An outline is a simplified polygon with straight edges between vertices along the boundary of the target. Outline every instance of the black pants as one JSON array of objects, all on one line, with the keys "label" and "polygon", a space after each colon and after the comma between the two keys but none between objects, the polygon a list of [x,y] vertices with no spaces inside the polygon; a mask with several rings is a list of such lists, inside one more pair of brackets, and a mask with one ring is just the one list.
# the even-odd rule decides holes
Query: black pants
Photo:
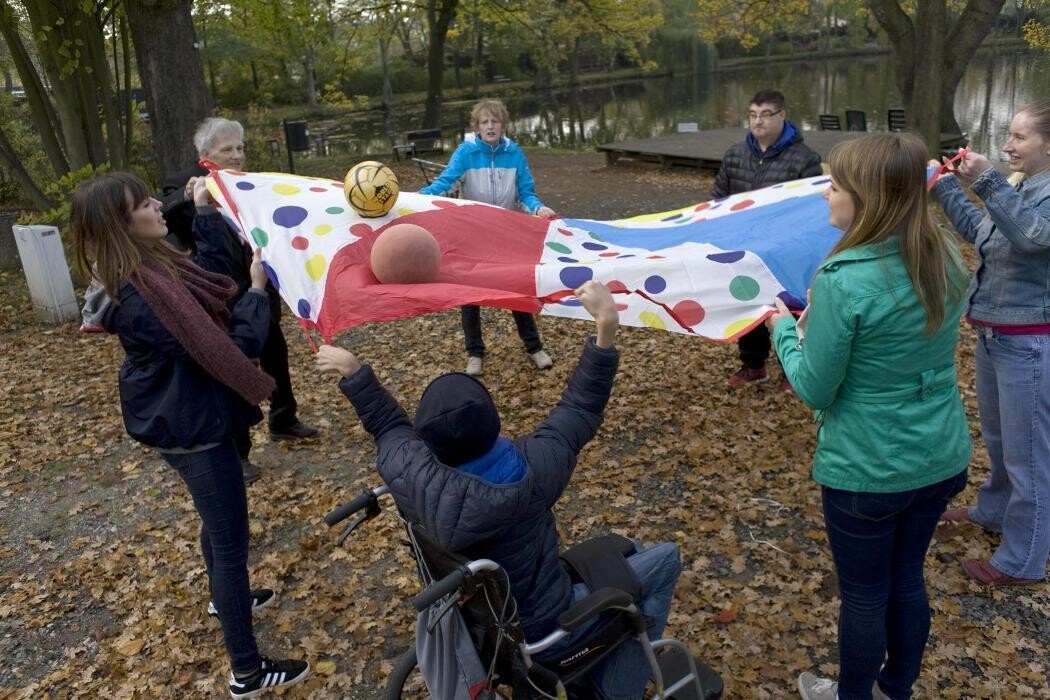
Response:
[{"label": "black pants", "polygon": [[738,340],[739,355],[744,367],[751,369],[760,369],[764,367],[769,357],[771,349],[771,341],[768,329],[762,324],[746,334]]},{"label": "black pants", "polygon": [[[270,398],[270,407],[268,425],[270,430],[278,430],[292,426],[297,422],[297,403],[292,390],[288,360],[288,348],[281,327],[279,314],[271,313],[271,320],[266,342],[262,348],[259,360],[262,369],[275,380],[276,386]],[[250,434],[246,430],[242,435],[235,436],[235,442],[239,456],[243,459],[247,459],[251,448]],[[271,307],[276,305],[271,300]]]},{"label": "black pants", "polygon": [[[463,305],[461,309],[461,317],[465,340],[465,346],[468,356],[483,357],[485,353],[485,347],[482,335],[481,326],[480,307],[476,305]],[[530,354],[537,352],[543,349],[535,319],[533,315],[525,312],[512,311],[519,336],[525,344],[526,351]]]}]

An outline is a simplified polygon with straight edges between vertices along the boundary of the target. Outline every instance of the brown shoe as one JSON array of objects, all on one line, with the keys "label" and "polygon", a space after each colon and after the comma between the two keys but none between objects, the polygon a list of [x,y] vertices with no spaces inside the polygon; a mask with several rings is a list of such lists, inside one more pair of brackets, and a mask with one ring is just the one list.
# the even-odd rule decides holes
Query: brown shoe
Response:
[{"label": "brown shoe", "polygon": [[949,509],[944,512],[940,519],[941,521],[955,523],[961,523],[972,522],[969,511],[971,507],[965,506],[967,507],[958,507]]},{"label": "brown shoe", "polygon": [[980,583],[993,586],[1015,586],[1034,585],[1040,583],[1042,579],[1029,579],[1013,577],[1000,571],[989,562],[971,559],[963,561],[962,566],[969,576]]}]

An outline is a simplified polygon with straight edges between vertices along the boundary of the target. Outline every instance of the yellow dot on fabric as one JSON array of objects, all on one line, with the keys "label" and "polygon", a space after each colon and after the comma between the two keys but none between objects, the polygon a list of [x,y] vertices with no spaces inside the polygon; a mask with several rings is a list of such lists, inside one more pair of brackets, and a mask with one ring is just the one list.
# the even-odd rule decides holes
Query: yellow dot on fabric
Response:
[{"label": "yellow dot on fabric", "polygon": [[805,186],[809,183],[803,182],[793,182],[793,183],[786,185],[784,189],[797,189]]},{"label": "yellow dot on fabric", "polygon": [[272,190],[276,193],[282,195],[294,195],[300,193],[301,189],[293,185],[283,184],[276,184],[272,186]]},{"label": "yellow dot on fabric", "polygon": [[639,320],[645,324],[648,327],[660,330],[666,330],[666,325],[661,317],[653,311],[644,311],[639,314]]},{"label": "yellow dot on fabric", "polygon": [[746,329],[755,323],[757,319],[755,318],[745,318],[732,323],[725,329],[724,338],[728,339]]},{"label": "yellow dot on fabric", "polygon": [[398,216],[404,216],[415,213],[415,211],[411,209],[405,208],[399,208],[396,212]]},{"label": "yellow dot on fabric", "polygon": [[328,233],[332,230],[332,226],[326,224],[322,224],[314,227],[314,235],[322,236]]},{"label": "yellow dot on fabric", "polygon": [[320,281],[326,272],[327,262],[325,256],[319,254],[312,257],[305,264],[307,274],[315,281]]}]

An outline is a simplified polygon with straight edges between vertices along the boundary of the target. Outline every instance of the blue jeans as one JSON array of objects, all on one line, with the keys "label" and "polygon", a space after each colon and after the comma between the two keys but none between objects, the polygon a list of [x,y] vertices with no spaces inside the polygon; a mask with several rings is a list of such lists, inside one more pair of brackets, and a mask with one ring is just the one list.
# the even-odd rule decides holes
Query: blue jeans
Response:
[{"label": "blue jeans", "polygon": [[[676,583],[681,572],[681,561],[679,549],[675,543],[664,543],[636,552],[626,559],[641,582],[642,599],[638,607],[641,613],[652,621],[647,634],[651,640],[659,639],[666,625]],[[606,700],[636,700],[641,697],[651,672],[642,648],[638,641],[631,639],[622,644],[606,658],[592,675],[595,686]],[[553,647],[538,656],[538,660],[552,657],[576,644],[591,634],[600,622],[596,619],[577,630]],[[584,583],[576,583],[573,589],[573,603],[583,599],[592,592]]]},{"label": "blue jeans", "polygon": [[[465,340],[465,345],[468,356],[481,357],[485,356],[485,346],[482,336],[480,307],[476,305],[463,305],[461,309],[461,319]],[[532,354],[543,349],[534,315],[528,312],[512,311],[519,336],[524,343],[527,353]]]},{"label": "blue jeans", "polygon": [[840,651],[839,700],[870,700],[876,678],[882,691],[895,700],[907,700],[919,674],[930,627],[930,611],[924,579],[924,560],[938,522],[952,497],[966,488],[967,471],[935,484],[901,493],[861,493],[822,487],[824,517],[840,589],[839,645]]},{"label": "blue jeans", "polygon": [[211,598],[219,614],[225,644],[234,672],[242,674],[253,672],[260,667],[260,659],[252,628],[251,599],[247,564],[249,545],[247,500],[239,456],[231,439],[209,450],[187,454],[160,453],[162,457],[177,471],[187,486],[202,522],[200,541],[210,586]]},{"label": "blue jeans", "polygon": [[1050,335],[1005,335],[988,328],[978,328],[976,351],[976,386],[982,433],[989,453],[991,474],[979,491],[977,505],[970,514],[972,520],[990,530],[1002,533],[1002,542],[990,561],[995,568],[1011,576],[1030,579],[1044,579],[1050,548]]}]

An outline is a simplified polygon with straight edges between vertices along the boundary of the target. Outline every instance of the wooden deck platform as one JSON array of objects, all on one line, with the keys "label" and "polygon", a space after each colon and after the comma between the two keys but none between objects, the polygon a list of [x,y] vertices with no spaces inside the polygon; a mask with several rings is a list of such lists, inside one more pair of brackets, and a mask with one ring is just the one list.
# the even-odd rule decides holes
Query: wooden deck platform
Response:
[{"label": "wooden deck platform", "polygon": [[[627,140],[599,145],[597,149],[605,153],[607,164],[612,164],[621,159],[657,163],[666,168],[677,165],[705,170],[715,171],[719,169],[723,155],[730,146],[746,137],[747,130],[742,128],[722,128],[690,133],[676,133],[654,138]],[[825,162],[832,147],[839,142],[872,132],[838,131],[807,131],[802,132],[805,143],[819,153]],[[942,148],[963,143],[963,136],[958,134],[942,134]]]}]

